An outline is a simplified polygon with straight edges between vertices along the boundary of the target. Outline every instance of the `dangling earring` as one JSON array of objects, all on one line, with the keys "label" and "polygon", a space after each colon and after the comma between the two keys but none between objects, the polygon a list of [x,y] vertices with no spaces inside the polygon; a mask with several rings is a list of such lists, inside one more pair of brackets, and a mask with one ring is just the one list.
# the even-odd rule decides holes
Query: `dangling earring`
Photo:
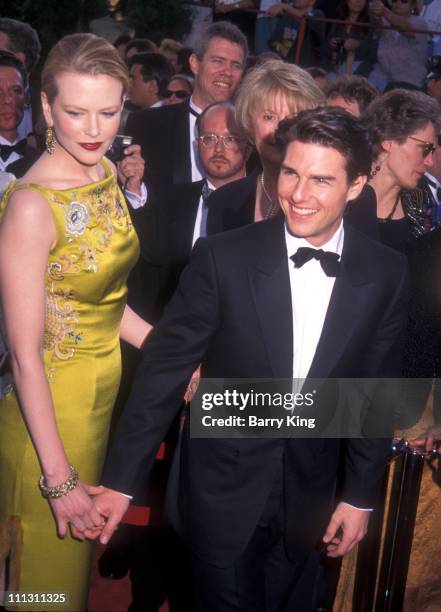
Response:
[{"label": "dangling earring", "polygon": [[53,128],[49,126],[46,128],[45,139],[45,144],[47,152],[51,155],[54,153],[55,149],[55,145],[56,141]]},{"label": "dangling earring", "polygon": [[374,170],[371,171],[371,177],[374,177],[381,169],[381,165],[376,165],[374,169]]}]

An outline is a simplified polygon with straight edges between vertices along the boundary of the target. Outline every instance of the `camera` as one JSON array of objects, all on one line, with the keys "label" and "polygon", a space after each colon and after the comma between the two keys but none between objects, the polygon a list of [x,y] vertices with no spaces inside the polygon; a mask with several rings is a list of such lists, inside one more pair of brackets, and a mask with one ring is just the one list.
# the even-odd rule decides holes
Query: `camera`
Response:
[{"label": "camera", "polygon": [[114,140],[106,155],[112,162],[116,163],[122,160],[124,156],[124,149],[132,144],[133,136],[120,135],[116,135]]}]

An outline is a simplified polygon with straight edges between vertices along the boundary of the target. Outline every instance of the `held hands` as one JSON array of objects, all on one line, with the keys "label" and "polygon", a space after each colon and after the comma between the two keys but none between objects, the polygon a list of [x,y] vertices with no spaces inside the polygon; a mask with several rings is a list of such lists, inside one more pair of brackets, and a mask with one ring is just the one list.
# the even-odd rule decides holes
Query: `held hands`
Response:
[{"label": "held hands", "polygon": [[351,550],[365,536],[370,515],[369,511],[357,509],[344,502],[340,502],[337,506],[328,525],[323,541],[327,545],[327,556],[332,557],[337,557],[342,556]]},{"label": "held hands", "polygon": [[130,145],[124,149],[124,159],[117,163],[117,169],[118,177],[122,184],[125,186],[126,190],[139,195],[141,192],[141,185],[144,172],[145,163],[140,153],[141,149],[140,145],[133,144],[135,145]]},{"label": "held hands", "polygon": [[91,487],[80,482],[78,482],[77,486],[66,495],[56,498],[51,498],[48,500],[56,522],[58,537],[64,538],[67,534],[69,523],[72,537],[83,541],[89,534],[100,532],[104,525],[104,521],[95,507],[90,495],[94,495],[100,492],[101,487]]}]

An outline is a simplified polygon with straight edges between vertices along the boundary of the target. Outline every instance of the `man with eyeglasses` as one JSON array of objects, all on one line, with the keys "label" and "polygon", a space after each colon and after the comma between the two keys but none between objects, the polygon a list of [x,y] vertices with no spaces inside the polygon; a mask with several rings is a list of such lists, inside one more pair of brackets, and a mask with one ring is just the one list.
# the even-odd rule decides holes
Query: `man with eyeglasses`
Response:
[{"label": "man with eyeglasses", "polygon": [[160,196],[172,185],[189,183],[201,180],[205,176],[197,152],[196,118],[205,108],[214,102],[230,100],[233,96],[241,79],[245,65],[248,49],[246,38],[235,25],[225,22],[218,22],[211,25],[200,37],[190,58],[190,65],[195,77],[195,85],[191,98],[181,104],[168,105],[158,109],[145,110],[129,115],[126,132],[134,137],[134,143],[141,145],[142,156],[146,161],[144,180],[148,187],[150,196]]},{"label": "man with eyeglasses", "polygon": [[250,150],[246,137],[236,123],[233,105],[229,102],[218,102],[207,107],[198,118],[197,127],[199,134],[197,141],[197,152],[206,178],[196,182],[173,186],[164,194],[151,197],[145,215],[141,241],[144,247],[138,267],[129,280],[131,303],[139,313],[153,323],[161,317],[164,307],[175,291],[180,274],[187,263],[193,246],[197,239],[219,231],[218,223],[213,221],[210,205],[210,195],[213,191],[246,175],[246,165]]}]

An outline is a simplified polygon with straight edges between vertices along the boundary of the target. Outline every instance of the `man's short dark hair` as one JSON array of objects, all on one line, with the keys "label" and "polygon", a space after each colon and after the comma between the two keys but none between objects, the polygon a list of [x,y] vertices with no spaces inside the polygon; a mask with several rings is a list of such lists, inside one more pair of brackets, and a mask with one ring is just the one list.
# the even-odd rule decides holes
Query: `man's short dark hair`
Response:
[{"label": "man's short dark hair", "polygon": [[315,79],[320,78],[326,79],[327,73],[323,68],[315,66],[310,67],[305,69],[311,77]]},{"label": "man's short dark hair", "polygon": [[114,41],[113,46],[116,48],[121,45],[126,45],[131,42],[132,42],[133,38],[132,37],[129,33],[123,33]]},{"label": "man's short dark hair", "polygon": [[0,67],[11,67],[15,69],[19,72],[24,88],[26,88],[27,84],[27,74],[24,65],[16,56],[9,52],[0,50]]},{"label": "man's short dark hair", "polygon": [[359,176],[368,176],[371,170],[372,162],[372,154],[367,132],[360,119],[356,118],[345,110],[338,107],[319,107],[300,112],[297,116],[285,119],[279,125],[276,135],[276,140],[284,155],[289,144],[295,141],[327,147],[337,150],[346,160],[346,170],[348,182],[352,182]]},{"label": "man's short dark hair", "polygon": [[37,32],[29,24],[8,18],[0,18],[0,32],[4,33],[8,38],[8,50],[14,53],[22,52],[25,56],[26,68],[29,74],[38,62],[40,56],[41,46]]},{"label": "man's short dark hair", "polygon": [[132,56],[129,60],[129,65],[130,69],[134,65],[141,65],[141,74],[144,81],[155,80],[158,86],[158,91],[160,95],[166,90],[169,81],[173,75],[174,71],[173,67],[169,61],[160,53],[144,52]]},{"label": "man's short dark hair", "polygon": [[213,38],[220,38],[228,41],[231,43],[239,45],[242,48],[244,57],[243,63],[244,67],[248,56],[248,45],[246,37],[238,27],[231,23],[226,21],[219,21],[209,25],[197,40],[194,45],[194,52],[200,62],[203,59],[209,44]]},{"label": "man's short dark hair", "polygon": [[325,93],[327,100],[338,97],[342,97],[347,102],[357,101],[361,114],[363,114],[369,105],[375,98],[378,94],[377,90],[373,87],[365,77],[353,75],[351,76],[345,76],[337,78],[327,84]]},{"label": "man's short dark hair", "polygon": [[136,49],[137,53],[150,52],[156,52],[157,48],[155,44],[149,39],[136,38],[131,40],[127,44],[125,52],[126,53],[132,49]]}]

